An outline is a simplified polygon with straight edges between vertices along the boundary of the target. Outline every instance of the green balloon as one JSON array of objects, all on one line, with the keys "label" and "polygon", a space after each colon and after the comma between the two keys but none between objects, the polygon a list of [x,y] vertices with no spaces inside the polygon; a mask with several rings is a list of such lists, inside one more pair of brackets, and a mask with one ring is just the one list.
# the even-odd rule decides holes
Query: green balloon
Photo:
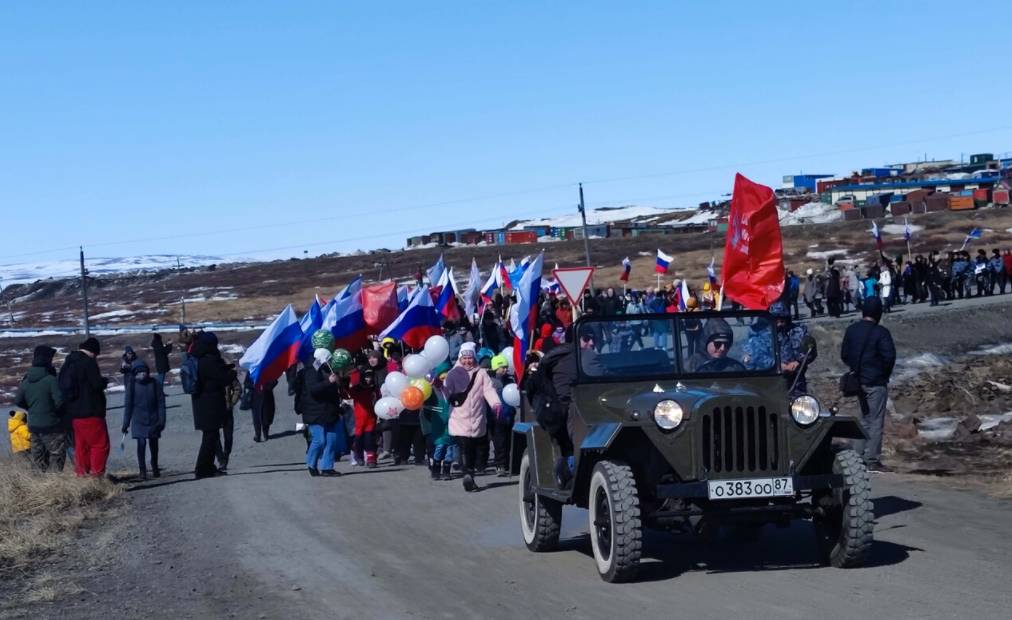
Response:
[{"label": "green balloon", "polygon": [[330,330],[326,329],[319,329],[313,333],[311,340],[313,348],[314,349],[324,348],[330,351],[334,351],[334,337]]},{"label": "green balloon", "polygon": [[336,372],[340,372],[349,369],[353,364],[353,359],[351,355],[347,350],[338,348],[339,349],[334,350],[331,356],[330,363],[331,368]]}]

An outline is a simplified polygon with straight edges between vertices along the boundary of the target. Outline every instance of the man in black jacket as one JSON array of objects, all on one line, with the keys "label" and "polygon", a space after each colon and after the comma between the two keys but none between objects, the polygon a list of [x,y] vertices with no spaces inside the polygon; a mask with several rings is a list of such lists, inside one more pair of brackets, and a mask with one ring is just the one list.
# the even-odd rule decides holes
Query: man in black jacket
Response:
[{"label": "man in black jacket", "polygon": [[106,424],[106,403],[105,390],[109,380],[101,375],[96,359],[101,351],[100,343],[95,337],[89,337],[80,345],[79,350],[69,354],[59,372],[59,384],[65,399],[66,414],[70,416],[74,435],[75,460],[75,473],[79,476],[104,476],[110,449],[108,430]]},{"label": "man in black jacket", "polygon": [[854,449],[863,457],[870,470],[887,471],[881,462],[882,439],[886,406],[888,398],[888,383],[896,361],[896,350],[889,330],[879,325],[883,309],[881,298],[875,297],[865,301],[862,320],[854,323],[847,328],[841,347],[841,359],[860,379],[861,391],[858,397],[862,415],[861,423],[869,439],[855,441]]},{"label": "man in black jacket", "polygon": [[197,360],[197,388],[191,395],[195,429],[203,432],[194,473],[197,479],[209,477],[225,473],[214,466],[214,459],[220,448],[220,432],[230,411],[226,400],[226,390],[236,378],[235,365],[225,363],[218,349],[217,337],[212,332],[202,332],[194,345],[192,354]]}]

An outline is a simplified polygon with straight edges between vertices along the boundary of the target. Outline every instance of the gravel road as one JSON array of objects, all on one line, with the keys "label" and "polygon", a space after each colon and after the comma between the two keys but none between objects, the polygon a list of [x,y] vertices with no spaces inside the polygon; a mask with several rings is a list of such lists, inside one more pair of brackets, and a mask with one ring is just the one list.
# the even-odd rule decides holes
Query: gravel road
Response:
[{"label": "gravel road", "polygon": [[[199,439],[192,429],[189,399],[172,387],[161,479],[132,485],[127,494],[131,509],[104,526],[113,536],[84,535],[77,549],[58,560],[52,570],[81,592],[58,602],[0,609],[0,616],[96,618],[335,618],[608,617],[639,616],[796,618],[874,616],[889,618],[1005,617],[1012,602],[1007,581],[1012,571],[1012,503],[941,485],[924,478],[884,474],[873,477],[877,527],[870,567],[845,571],[816,565],[810,528],[802,524],[783,530],[768,527],[761,542],[743,547],[726,541],[709,546],[690,538],[655,533],[647,536],[641,582],[610,586],[597,577],[586,532],[586,511],[566,508],[562,550],[548,554],[528,553],[520,539],[515,481],[481,477],[485,491],[466,495],[458,482],[431,482],[424,468],[387,466],[368,471],[340,463],[341,479],[309,478],[301,463],[305,446],[301,436],[290,434],[255,445],[247,413],[237,412],[236,444],[229,476],[196,482],[189,473]],[[279,387],[277,434],[294,426],[290,403]],[[129,444],[125,455],[114,449],[111,469],[134,468]],[[120,409],[110,411],[111,429],[119,423]]]}]

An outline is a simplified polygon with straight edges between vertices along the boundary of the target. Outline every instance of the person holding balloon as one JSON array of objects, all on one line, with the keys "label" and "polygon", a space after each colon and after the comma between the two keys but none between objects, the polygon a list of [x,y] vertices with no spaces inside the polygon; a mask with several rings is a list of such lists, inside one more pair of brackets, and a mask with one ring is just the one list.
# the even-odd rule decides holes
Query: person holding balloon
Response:
[{"label": "person holding balloon", "polygon": [[501,354],[492,357],[490,378],[503,404],[499,412],[492,417],[492,439],[494,451],[494,463],[497,477],[509,477],[509,472],[510,443],[515,413],[520,404],[520,394],[518,386],[513,382],[511,375],[512,370],[510,360]]},{"label": "person holding balloon", "polygon": [[498,417],[502,407],[502,403],[487,372],[478,367],[476,356],[476,345],[472,342],[466,342],[461,345],[457,363],[448,373],[445,384],[452,407],[449,422],[450,433],[456,440],[459,450],[461,468],[464,474],[462,482],[466,491],[471,492],[477,491],[478,487],[474,479],[478,445],[479,440],[486,436],[487,430],[484,404],[487,403]]},{"label": "person holding balloon", "polygon": [[377,418],[375,407],[380,397],[379,389],[375,381],[375,371],[368,367],[362,367],[353,373],[345,391],[348,398],[352,399],[355,423],[354,428],[353,453],[354,462],[358,465],[364,465],[368,468],[377,468],[377,447],[376,434]]},{"label": "person holding balloon", "polygon": [[311,440],[306,453],[306,465],[310,476],[340,476],[334,467],[342,435],[340,431],[341,415],[341,392],[339,384],[339,372],[343,372],[351,363],[351,355],[343,349],[329,350],[333,345],[333,337],[327,338],[319,332],[330,335],[329,330],[320,330],[313,335],[314,359],[311,367],[304,370],[303,395],[301,401],[304,422],[308,427]]}]

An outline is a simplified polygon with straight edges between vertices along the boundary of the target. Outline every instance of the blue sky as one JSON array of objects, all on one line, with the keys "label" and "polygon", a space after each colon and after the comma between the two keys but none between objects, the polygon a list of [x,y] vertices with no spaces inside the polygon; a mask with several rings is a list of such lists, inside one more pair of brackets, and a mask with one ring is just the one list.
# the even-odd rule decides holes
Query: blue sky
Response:
[{"label": "blue sky", "polygon": [[1012,151],[1012,122],[1007,119],[1012,93],[1002,62],[1012,10],[1007,2],[974,2],[971,11],[950,2],[784,3],[774,2],[490,3],[182,2],[5,2],[0,5],[0,203],[6,240],[0,263],[73,257],[76,244],[99,256],[163,253],[281,256],[403,245],[405,236],[438,228],[495,226],[514,216],[551,215],[574,209],[577,181],[584,181],[588,207],[638,204],[687,207],[729,191],[735,170],[772,185],[796,171],[844,173],[857,167],[964,153]]}]

